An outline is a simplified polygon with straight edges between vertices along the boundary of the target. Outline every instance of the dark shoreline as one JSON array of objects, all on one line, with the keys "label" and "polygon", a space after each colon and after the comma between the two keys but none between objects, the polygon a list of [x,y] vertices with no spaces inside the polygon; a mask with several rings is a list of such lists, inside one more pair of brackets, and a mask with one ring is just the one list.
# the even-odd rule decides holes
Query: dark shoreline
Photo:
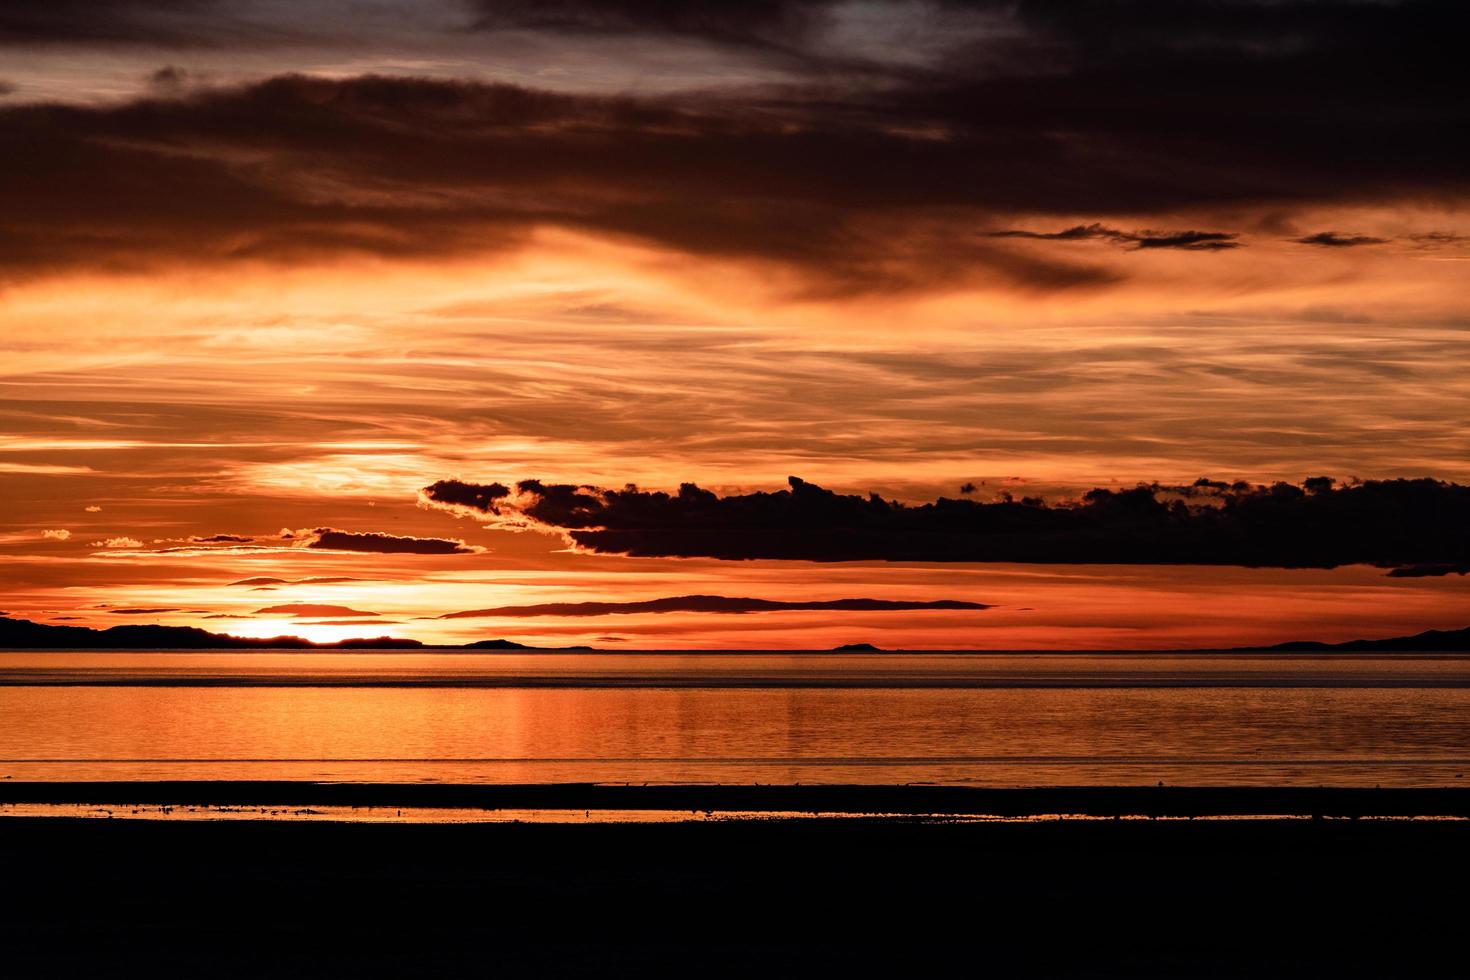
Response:
[{"label": "dark shoreline", "polygon": [[637,810],[1030,817],[1052,815],[1181,817],[1470,817],[1470,788],[1395,788],[1112,786],[989,788],[922,785],[773,785],[439,784],[337,783],[294,781],[153,781],[25,782],[0,780],[0,804],[125,804],[155,806],[325,806],[496,809]]},{"label": "dark shoreline", "polygon": [[949,976],[1128,977],[1464,976],[1462,891],[1470,871],[1470,825],[1459,821],[1056,821],[1021,823],[827,820],[639,825],[383,825],[7,818],[0,822],[0,940],[6,977],[397,977],[869,977]]}]

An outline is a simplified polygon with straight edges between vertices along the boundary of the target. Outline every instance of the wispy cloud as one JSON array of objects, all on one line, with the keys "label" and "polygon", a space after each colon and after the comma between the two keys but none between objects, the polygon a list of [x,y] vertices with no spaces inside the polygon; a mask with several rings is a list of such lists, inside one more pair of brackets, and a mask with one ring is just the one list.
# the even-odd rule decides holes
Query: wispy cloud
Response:
[{"label": "wispy cloud", "polygon": [[1295,239],[1297,243],[1332,248],[1346,248],[1387,243],[1388,239],[1364,235],[1350,235],[1329,231],[1325,231]]},{"label": "wispy cloud", "polygon": [[516,606],[505,606],[449,613],[438,618],[444,619],[557,616],[566,617],[678,613],[744,614],[787,611],[848,611],[867,612],[933,610],[984,610],[991,607],[979,602],[955,600],[890,600],[866,598],[845,598],[821,600],[782,600],[704,595],[688,595],[675,597],[632,601],[593,601],[546,603]]},{"label": "wispy cloud", "polygon": [[375,617],[379,615],[375,612],[358,610],[347,606],[315,603],[289,603],[265,607],[255,610],[255,615],[286,615],[298,617],[350,616],[357,617]]},{"label": "wispy cloud", "polygon": [[379,532],[357,532],[324,527],[299,530],[281,534],[296,546],[307,549],[384,554],[411,554],[432,555],[481,553],[486,550],[482,546],[468,545],[463,540],[388,534]]},{"label": "wispy cloud", "polygon": [[1057,241],[1075,241],[1094,240],[1129,246],[1135,250],[1158,249],[1176,249],[1188,251],[1217,251],[1237,248],[1242,246],[1237,233],[1188,231],[1138,231],[1128,232],[1094,223],[1074,226],[1057,232],[1040,232],[1010,229],[990,232],[988,237],[1001,238],[1014,238]]}]

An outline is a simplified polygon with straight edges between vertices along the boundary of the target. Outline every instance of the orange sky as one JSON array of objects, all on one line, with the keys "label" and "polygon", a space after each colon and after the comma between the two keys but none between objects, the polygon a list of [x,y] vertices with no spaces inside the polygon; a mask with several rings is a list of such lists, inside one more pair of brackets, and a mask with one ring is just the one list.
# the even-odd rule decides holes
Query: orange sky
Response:
[{"label": "orange sky", "polygon": [[[1263,129],[1233,146],[1228,120],[1263,107],[1244,82],[1239,106],[1200,102],[1223,123],[1214,145],[1142,132],[1148,114],[1124,93],[1093,111],[1122,120],[1075,137],[1076,162],[1052,173],[1041,150],[967,190],[964,140],[988,168],[1007,166],[997,130],[1052,134],[1060,111],[1021,74],[1014,120],[940,108],[918,69],[980,87],[1006,81],[1005,45],[1027,36],[1053,45],[1062,81],[1084,86],[1091,63],[1067,61],[1065,28],[955,5],[829,5],[793,55],[720,42],[708,23],[467,28],[466,4],[378,5],[360,19],[346,0],[290,16],[262,3],[229,20],[211,9],[120,4],[114,40],[68,35],[42,12],[0,21],[0,148],[10,147],[11,192],[1,190],[0,363],[0,610],[39,622],[188,624],[245,636],[402,636],[443,643],[501,635],[535,643],[637,647],[820,647],[861,640],[892,647],[1171,647],[1385,635],[1468,625],[1466,576],[1388,579],[1380,569],[1284,570],[636,559],[571,553],[557,536],[492,529],[418,504],[417,489],[442,478],[774,490],[793,474],[840,491],[927,501],[974,481],[983,500],[1006,489],[1056,499],[1137,482],[1419,476],[1470,481],[1470,319],[1464,283],[1470,236],[1463,189],[1427,142],[1374,169],[1344,162],[1340,179],[1305,146],[1274,150]],[[649,599],[690,593],[805,601],[849,597],[983,602],[990,610],[709,613],[433,620],[456,610],[527,603]],[[388,554],[305,547],[283,527],[461,540],[460,554]],[[997,50],[993,75],[958,72],[949,46],[965,40]],[[305,602],[379,615],[256,614],[259,609]],[[1389,80],[1384,100],[1461,113]],[[850,148],[912,165],[914,174],[866,170]],[[1359,104],[1356,90],[1320,97],[1311,118]],[[760,41],[777,27],[755,18],[734,26]],[[264,591],[229,583],[260,576],[290,580]],[[252,550],[190,537],[255,537]],[[1138,155],[1122,175],[1113,141]],[[1329,54],[1340,38],[1307,36]]]}]

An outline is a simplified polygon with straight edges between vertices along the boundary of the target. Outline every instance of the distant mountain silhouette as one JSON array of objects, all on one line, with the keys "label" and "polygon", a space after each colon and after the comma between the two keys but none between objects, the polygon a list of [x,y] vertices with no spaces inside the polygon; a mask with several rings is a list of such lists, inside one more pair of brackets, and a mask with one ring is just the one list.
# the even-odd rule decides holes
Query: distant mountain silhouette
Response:
[{"label": "distant mountain silhouette", "polygon": [[1470,652],[1470,627],[1454,630],[1430,630],[1406,637],[1395,637],[1375,640],[1361,639],[1337,643],[1327,643],[1315,641],[1293,641],[1262,648],[1247,648],[1255,650],[1291,652],[1332,651],[1354,652],[1360,651],[1409,652]]},{"label": "distant mountain silhouette", "polygon": [[333,643],[316,643],[296,636],[284,636],[262,639],[243,638],[213,633],[193,627],[129,624],[99,630],[85,627],[40,624],[25,620],[0,617],[0,648],[81,649],[247,649],[270,648],[293,649],[338,649],[415,648],[423,646],[420,641],[387,637],[347,639]]},{"label": "distant mountain silhouette", "polygon": [[[291,635],[258,639],[219,634],[192,627],[133,624],[120,625],[101,630],[84,627],[43,624],[0,616],[0,649],[292,649],[315,650],[392,649],[544,650],[579,651],[597,649],[586,645],[554,648],[536,647],[504,639],[487,639],[463,645],[432,645],[416,640],[390,637],[356,638],[321,644]],[[1330,643],[1315,641],[1292,641],[1265,647],[1240,647],[1230,652],[1303,652],[1326,651],[1359,652],[1470,652],[1470,627],[1454,630],[1429,630],[1412,636]],[[831,652],[883,652],[882,648],[862,641],[833,647]]]},{"label": "distant mountain silhouette", "polygon": [[328,643],[318,643],[294,636],[283,636],[263,639],[243,638],[214,633],[192,627],[128,624],[101,630],[86,627],[51,625],[0,616],[0,649],[293,649],[322,650],[442,648],[492,650],[593,650],[588,646],[539,648],[503,639],[488,639],[464,645],[430,645],[417,640],[390,637],[354,638]]}]

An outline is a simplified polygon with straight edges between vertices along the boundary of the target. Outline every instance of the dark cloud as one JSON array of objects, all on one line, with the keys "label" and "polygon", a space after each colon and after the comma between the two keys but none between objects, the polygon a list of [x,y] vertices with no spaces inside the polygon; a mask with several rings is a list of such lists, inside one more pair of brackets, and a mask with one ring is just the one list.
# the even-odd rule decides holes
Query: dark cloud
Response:
[{"label": "dark cloud", "polygon": [[4,97],[17,91],[17,86],[4,80],[0,80],[0,97]]},{"label": "dark cloud", "polygon": [[1346,235],[1330,231],[1325,231],[1295,239],[1298,243],[1325,247],[1338,248],[1382,244],[1386,243],[1387,239],[1361,235]]},{"label": "dark cloud", "polygon": [[1069,241],[1098,239],[1111,241],[1124,240],[1128,237],[1124,232],[1095,223],[1088,225],[1078,225],[1056,232],[1040,232],[1012,229],[990,232],[990,237]]},{"label": "dark cloud", "polygon": [[150,87],[160,93],[173,94],[180,94],[191,86],[201,81],[196,74],[180,67],[169,65],[158,69],[148,74],[147,81]]},{"label": "dark cloud", "polygon": [[[869,5],[867,33],[881,38],[886,18],[895,47],[925,23],[953,23],[958,27],[938,61],[905,71],[890,68],[880,84],[845,99],[833,79],[833,64],[851,72],[853,59],[827,36],[836,2],[812,0],[743,4],[559,0],[549,5],[480,0],[478,26],[610,34],[674,35],[744,49],[760,44],[805,57],[828,110],[953,141],[974,155],[977,176],[999,177],[997,160],[1025,164],[1008,173],[1013,187],[1043,189],[1053,205],[1035,204],[1034,211],[1068,211],[1060,202],[1099,195],[1121,210],[1146,211],[1171,198],[1176,204],[1275,200],[1284,203],[1335,197],[1371,198],[1389,189],[1421,196],[1427,182],[1464,184],[1452,173],[1466,146],[1459,49],[1470,23],[1470,9],[1455,0],[1364,2],[1357,0],[1103,0],[1062,4],[1047,0],[953,0]],[[964,145],[976,133],[990,137],[984,148]],[[1071,212],[1101,209],[1096,200]]]},{"label": "dark cloud", "polygon": [[255,615],[289,615],[297,617],[375,617],[380,615],[376,612],[356,610],[346,606],[326,604],[300,603],[292,603],[265,607],[255,611]]},{"label": "dark cloud", "polygon": [[1147,233],[1139,235],[1134,238],[1136,248],[1141,249],[1168,248],[1190,250],[1221,250],[1239,247],[1241,243],[1234,241],[1237,236],[1231,233],[1186,231],[1169,233]]},{"label": "dark cloud", "polygon": [[[1038,498],[989,502],[944,498],[917,506],[879,498],[838,494],[793,477],[788,490],[721,496],[688,483],[672,494],[632,488],[617,490],[523,481],[516,485],[513,514],[502,501],[501,515],[483,514],[491,523],[528,524],[561,533],[578,546],[596,552],[641,556],[761,559],[1240,565],[1258,567],[1330,567],[1359,563],[1391,566],[1470,562],[1470,487],[1428,479],[1371,481],[1340,486],[1328,477],[1314,477],[1300,486],[1284,483],[1265,486],[1202,480],[1188,487],[1153,485],[1118,491],[1094,489],[1075,502],[1049,504]],[[435,503],[429,487],[422,499]]]},{"label": "dark cloud", "polygon": [[785,0],[746,0],[742,2],[690,2],[683,0],[489,0],[469,0],[476,15],[470,25],[473,30],[489,31],[506,29],[608,35],[633,34],[691,37],[727,46],[791,48],[810,37],[818,27],[828,22],[834,3]]},{"label": "dark cloud", "polygon": [[229,586],[263,586],[319,584],[335,584],[369,580],[352,577],[335,576],[333,577],[310,577],[294,580],[289,580],[272,577],[255,577],[229,582]]},{"label": "dark cloud", "polygon": [[[880,77],[831,72],[821,63],[830,4],[487,3],[473,19],[482,26],[688,36],[745,43],[779,35],[814,65],[784,85],[707,87],[662,96],[616,97],[398,77],[316,78],[284,76],[237,88],[197,89],[121,104],[0,108],[0,277],[19,277],[69,268],[138,269],[169,262],[294,261],[359,254],[420,259],[513,247],[538,228],[563,227],[695,255],[772,262],[800,272],[815,292],[919,289],[978,278],[1034,290],[1092,287],[1116,280],[1117,272],[1016,252],[1010,243],[973,234],[973,228],[1081,214],[1176,215],[1191,210],[1279,208],[1463,195],[1469,114],[1457,65],[1469,10],[1462,4],[1285,0],[1275,3],[1167,3],[1162,0],[1110,0],[1095,4],[941,2],[943,9],[999,18],[1004,29],[974,32],[922,67],[890,68]],[[22,4],[9,14],[9,30],[72,19],[116,35],[117,16],[82,17],[76,4]],[[1239,244],[1229,232],[1127,232],[1130,247],[1216,251]],[[887,14],[899,25],[914,9],[900,3]]]},{"label": "dark cloud", "polygon": [[1417,564],[1394,568],[1388,572],[1389,577],[1404,578],[1439,577],[1453,574],[1462,576],[1470,573],[1470,562],[1455,563]]},{"label": "dark cloud", "polygon": [[1234,233],[1187,231],[1171,232],[1143,231],[1127,232],[1095,223],[1070,227],[1058,232],[1039,232],[1010,229],[987,233],[991,237],[1065,241],[1098,240],[1129,245],[1135,250],[1169,248],[1196,251],[1224,250],[1241,247],[1242,243],[1235,240],[1238,236]]},{"label": "dark cloud", "polygon": [[[1005,173],[984,174],[986,135],[952,141],[914,140],[880,125],[835,117],[798,105],[755,106],[710,95],[638,100],[537,92],[512,86],[373,77],[339,80],[288,76],[255,85],[105,107],[27,106],[0,111],[0,276],[37,275],[76,265],[127,270],[173,262],[292,261],[355,254],[421,259],[516,246],[536,227],[558,225],[706,256],[779,263],[803,271],[820,291],[918,288],[980,275],[1042,291],[1102,284],[1117,278],[1106,270],[1020,255],[974,240],[967,230],[976,208],[1002,202]],[[1022,161],[991,153],[994,166],[1006,172]],[[1035,203],[1053,199],[1038,187],[1026,193]]]},{"label": "dark cloud", "polygon": [[955,600],[884,600],[863,598],[787,601],[707,595],[690,595],[638,601],[596,601],[505,606],[443,614],[440,619],[547,616],[580,617],[626,614],[689,612],[727,614],[739,614],[799,610],[852,611],[951,610],[984,610],[992,607],[986,604]]},{"label": "dark cloud", "polygon": [[221,47],[260,36],[260,28],[248,28],[236,17],[243,5],[238,3],[231,5],[221,0],[5,0],[0,5],[0,45],[117,45],[179,47]]},{"label": "dark cloud", "polygon": [[254,537],[231,534],[216,534],[207,536],[192,536],[187,540],[192,543],[204,544],[215,543],[248,543],[254,541]]},{"label": "dark cloud", "polygon": [[172,88],[182,85],[187,79],[189,75],[188,71],[176,66],[166,65],[148,74],[148,81],[152,84]]},{"label": "dark cloud", "polygon": [[496,502],[509,496],[511,492],[509,488],[497,482],[485,485],[472,484],[453,479],[437,481],[422,492],[438,505],[444,507],[458,506],[473,511],[497,513]]},{"label": "dark cloud", "polygon": [[302,547],[312,549],[391,554],[447,555],[452,554],[471,554],[483,552],[483,547],[468,545],[463,540],[406,536],[375,532],[354,532],[325,527],[300,530],[284,536],[303,543]]},{"label": "dark cloud", "polygon": [[139,615],[173,613],[195,613],[206,612],[206,610],[185,609],[178,607],[134,607],[130,608],[113,608],[107,610],[108,614],[115,615]]}]

